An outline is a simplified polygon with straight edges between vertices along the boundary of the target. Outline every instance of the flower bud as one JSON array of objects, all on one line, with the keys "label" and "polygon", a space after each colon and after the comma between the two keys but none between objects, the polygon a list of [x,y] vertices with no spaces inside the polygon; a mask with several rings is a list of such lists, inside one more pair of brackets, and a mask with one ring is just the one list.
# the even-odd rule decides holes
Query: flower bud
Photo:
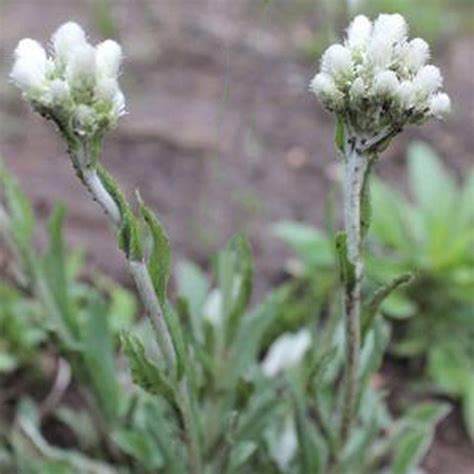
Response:
[{"label": "flower bud", "polygon": [[366,92],[366,88],[363,80],[360,77],[355,79],[350,88],[349,93],[350,97],[352,101],[357,103],[361,99],[363,98]]},{"label": "flower bud", "polygon": [[415,38],[409,42],[408,47],[404,61],[409,70],[416,73],[422,66],[424,66],[429,58],[430,53],[428,44],[423,39],[419,38]]},{"label": "flower bud", "polygon": [[413,83],[417,93],[424,96],[427,96],[437,91],[442,85],[443,80],[439,69],[435,66],[431,65],[427,65],[422,67],[418,72],[415,77]]},{"label": "flower bud", "polygon": [[374,92],[381,95],[392,96],[396,94],[399,86],[399,82],[397,76],[393,71],[389,70],[385,70],[376,74],[374,80]]},{"label": "flower bud", "polygon": [[95,50],[91,45],[86,43],[74,49],[74,53],[70,58],[67,66],[66,77],[72,86],[80,87],[84,86],[84,79],[88,84],[94,79],[96,68],[96,54]]},{"label": "flower bud", "polygon": [[412,81],[402,81],[398,87],[396,96],[397,94],[398,101],[403,110],[404,109],[407,110],[411,108],[415,105],[415,90]]},{"label": "flower bud", "polygon": [[435,117],[441,119],[445,118],[451,111],[451,101],[449,97],[446,93],[437,93],[431,97],[429,104],[431,114]]},{"label": "flower bud", "polygon": [[346,43],[349,48],[355,50],[366,47],[370,37],[372,29],[372,23],[366,16],[362,15],[357,15],[351,23],[347,31],[347,41]]},{"label": "flower bud", "polygon": [[39,42],[28,38],[24,38],[19,42],[17,47],[14,52],[14,56],[16,60],[21,59],[26,59],[38,65],[46,65],[47,57],[46,53],[44,49]]},{"label": "flower bud", "polygon": [[54,79],[49,85],[49,89],[51,96],[53,104],[58,105],[64,105],[70,98],[70,93],[68,84],[64,81],[59,79]]},{"label": "flower bud", "polygon": [[11,80],[25,93],[31,93],[39,89],[44,85],[45,79],[45,69],[40,65],[36,64],[25,57],[21,57],[15,61],[10,76]]},{"label": "flower bud", "polygon": [[330,108],[336,110],[342,105],[343,98],[343,94],[337,87],[333,79],[330,75],[323,73],[318,73],[313,79],[310,85],[310,88],[321,101],[323,103]]},{"label": "flower bud", "polygon": [[408,29],[405,19],[399,14],[380,14],[374,23],[373,32],[373,39],[380,38],[384,38],[388,44],[400,43],[406,40]]},{"label": "flower bud", "polygon": [[64,64],[67,63],[72,54],[75,49],[84,45],[87,43],[86,36],[82,28],[76,23],[72,22],[68,22],[64,24],[53,34],[52,39],[53,46],[57,59]]},{"label": "flower bud", "polygon": [[118,83],[116,79],[112,78],[103,78],[98,81],[95,88],[95,97],[100,100],[103,100],[108,102],[112,102],[117,93],[120,91]]},{"label": "flower bud", "polygon": [[346,77],[351,73],[352,65],[353,65],[351,51],[338,43],[329,47],[323,55],[321,63],[321,72],[333,76],[334,80]]},{"label": "flower bud", "polygon": [[122,49],[118,43],[112,40],[107,40],[97,45],[97,72],[100,77],[117,77],[122,59]]}]

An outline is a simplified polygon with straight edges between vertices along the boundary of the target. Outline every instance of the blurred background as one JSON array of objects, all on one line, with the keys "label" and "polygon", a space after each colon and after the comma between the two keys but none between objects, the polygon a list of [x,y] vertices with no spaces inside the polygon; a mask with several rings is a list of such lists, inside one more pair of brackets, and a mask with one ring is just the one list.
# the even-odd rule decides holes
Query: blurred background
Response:
[{"label": "blurred background", "polygon": [[[433,47],[434,63],[442,68],[446,91],[452,97],[454,113],[446,123],[435,122],[404,133],[384,155],[376,172],[404,195],[408,192],[405,155],[410,141],[423,140],[438,152],[447,169],[460,180],[473,165],[474,135],[474,0],[29,0],[0,0],[0,157],[19,180],[34,203],[38,216],[47,217],[57,199],[68,205],[67,241],[85,248],[92,264],[128,285],[125,264],[111,241],[106,221],[84,192],[71,170],[62,142],[50,126],[31,112],[7,79],[15,44],[26,35],[47,44],[51,32],[68,19],[80,23],[96,42],[108,36],[121,42],[126,56],[121,84],[127,98],[128,115],[121,120],[117,130],[109,135],[103,159],[129,194],[137,187],[161,218],[170,235],[175,262],[185,258],[205,264],[212,253],[231,235],[242,230],[251,238],[254,253],[256,296],[284,279],[289,250],[283,242],[273,236],[272,224],[286,219],[322,227],[328,194],[335,186],[338,174],[333,147],[333,118],[323,111],[307,89],[323,50],[341,35],[350,18],[359,11],[373,16],[381,12],[401,12],[409,22],[411,36],[423,36]],[[474,454],[458,419],[453,420],[439,438],[428,461],[436,473],[455,474],[472,472]]]}]

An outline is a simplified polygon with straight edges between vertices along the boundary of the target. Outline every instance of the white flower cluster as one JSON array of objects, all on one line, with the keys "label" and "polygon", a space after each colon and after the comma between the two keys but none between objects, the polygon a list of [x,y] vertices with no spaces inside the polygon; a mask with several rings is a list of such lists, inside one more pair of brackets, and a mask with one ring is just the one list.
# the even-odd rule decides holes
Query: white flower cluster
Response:
[{"label": "white flower cluster", "polygon": [[121,46],[113,40],[107,40],[94,47],[88,41],[82,28],[77,23],[69,22],[62,25],[52,36],[52,53],[50,57],[40,43],[34,40],[27,38],[20,41],[14,53],[14,63],[10,76],[11,80],[23,91],[24,95],[38,112],[53,119],[63,131],[72,132],[78,135],[92,136],[113,126],[117,120],[125,111],[125,100],[118,83],[118,77],[122,56]]},{"label": "white flower cluster", "polygon": [[417,38],[408,41],[408,27],[403,17],[398,14],[382,14],[372,23],[367,17],[360,15],[354,18],[347,31],[347,36],[343,44],[335,44],[329,47],[322,57],[320,71],[311,82],[311,89],[326,109],[338,113],[354,132],[369,137],[391,127],[400,128],[407,124],[417,124],[422,123],[432,117],[442,118],[449,113],[451,106],[450,100],[447,94],[439,92],[443,81],[438,67],[426,64],[429,58],[429,46],[423,39]]}]

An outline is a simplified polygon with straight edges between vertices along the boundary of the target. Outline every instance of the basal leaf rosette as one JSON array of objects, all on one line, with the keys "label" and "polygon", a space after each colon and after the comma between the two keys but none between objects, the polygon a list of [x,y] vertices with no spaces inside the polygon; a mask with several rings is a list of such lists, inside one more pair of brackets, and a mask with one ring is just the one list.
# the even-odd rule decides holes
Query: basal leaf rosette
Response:
[{"label": "basal leaf rosette", "polygon": [[23,95],[40,114],[55,121],[67,138],[76,137],[98,137],[116,124],[118,118],[125,113],[125,98],[119,86],[118,79],[122,57],[122,50],[119,44],[111,39],[94,46],[89,43],[82,28],[74,22],[66,22],[52,35],[49,55],[39,42],[29,38],[22,39],[15,50],[13,67],[10,74],[11,80],[23,91]]},{"label": "basal leaf rosette", "polygon": [[343,44],[335,44],[329,47],[322,56],[320,71],[311,81],[311,88],[325,109],[336,113],[342,120],[350,134],[368,140],[376,136],[383,135],[393,136],[405,126],[421,124],[433,117],[442,119],[450,112],[451,104],[449,96],[441,91],[443,79],[439,69],[435,66],[427,63],[430,55],[428,44],[421,38],[408,39],[408,27],[403,17],[398,14],[382,14],[372,23],[366,16],[360,15],[354,18],[347,30],[347,34]]}]

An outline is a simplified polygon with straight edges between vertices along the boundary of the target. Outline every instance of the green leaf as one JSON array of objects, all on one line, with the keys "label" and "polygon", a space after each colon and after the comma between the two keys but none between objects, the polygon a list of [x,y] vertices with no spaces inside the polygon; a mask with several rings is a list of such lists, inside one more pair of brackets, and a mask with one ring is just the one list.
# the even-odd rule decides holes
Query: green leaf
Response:
[{"label": "green leaf", "polygon": [[330,266],[334,265],[334,256],[333,245],[325,234],[316,228],[298,222],[282,221],[272,226],[272,233],[287,243],[303,262],[317,265]]},{"label": "green leaf", "polygon": [[135,431],[130,429],[120,429],[112,433],[112,440],[118,445],[122,451],[130,456],[150,470],[154,470],[162,468],[164,463],[162,455],[153,442],[152,437],[146,432]]},{"label": "green leaf", "polygon": [[209,290],[209,283],[205,275],[197,265],[188,261],[183,261],[178,264],[176,274],[178,293],[185,298],[188,304],[190,314],[193,319],[201,318],[201,310]]},{"label": "green leaf", "polygon": [[[234,337],[236,329],[243,314],[251,298],[253,273],[251,251],[250,245],[247,239],[241,235],[237,235],[231,241],[228,246],[229,252],[232,252],[234,267],[232,273],[232,308],[229,314],[227,324],[227,341],[229,342]],[[236,294],[234,294],[235,289],[234,284],[238,282]]]},{"label": "green leaf", "polygon": [[433,434],[418,430],[414,430],[405,434],[398,444],[392,463],[392,467],[391,474],[410,474],[413,470],[423,458],[431,443],[432,435]]},{"label": "green leaf", "polygon": [[176,355],[176,376],[179,381],[187,368],[191,369],[190,362],[187,356],[185,341],[182,327],[180,323],[178,314],[174,310],[170,304],[166,301],[162,307],[165,320],[171,336]]},{"label": "green leaf", "polygon": [[354,265],[350,262],[348,258],[347,247],[347,236],[345,232],[339,232],[336,236],[336,249],[338,257],[339,263],[340,278],[344,285],[346,293],[351,292],[354,287],[356,280],[355,273],[355,269]]},{"label": "green leaf", "polygon": [[365,306],[363,310],[362,323],[362,336],[365,337],[365,336],[372,326],[375,318],[385,298],[386,298],[394,291],[401,286],[407,284],[412,281],[414,275],[410,273],[406,273],[397,277],[387,284],[379,288],[372,296],[369,301]]},{"label": "green leaf", "polygon": [[151,253],[148,260],[148,266],[155,290],[158,296],[159,301],[163,305],[166,300],[167,286],[170,272],[171,258],[169,240],[165,231],[155,214],[149,208],[144,205],[143,201],[139,197],[140,211],[147,225],[152,237],[153,241]]},{"label": "green leaf", "polygon": [[87,312],[87,318],[83,342],[83,351],[85,364],[95,392],[97,395],[102,412],[110,423],[114,422],[118,416],[119,408],[119,396],[120,392],[116,374],[114,347],[108,322],[105,303],[99,295],[95,295],[91,299],[90,305]]},{"label": "green leaf", "polygon": [[149,360],[145,353],[144,346],[138,338],[130,333],[122,332],[121,337],[122,345],[129,361],[130,366],[134,382],[149,393],[161,396],[169,402],[173,407],[177,407],[177,394],[175,389],[166,376],[162,369]]},{"label": "green leaf", "polygon": [[138,223],[124,195],[113,178],[102,165],[97,165],[97,173],[101,182],[112,197],[117,205],[119,209],[121,217],[121,222],[117,234],[117,238],[119,247],[126,255],[128,259],[135,260],[140,260],[143,255],[141,244],[140,233]]},{"label": "green leaf", "polygon": [[336,120],[335,139],[334,137],[335,145],[335,146],[338,151],[342,153],[344,152],[345,144],[345,127],[343,118],[338,113]]},{"label": "green leaf", "polygon": [[426,213],[430,215],[435,214],[440,214],[451,205],[453,196],[455,192],[455,184],[453,179],[446,171],[439,156],[428,146],[421,142],[416,142],[409,147],[408,154],[408,169],[411,189],[417,201]]}]

